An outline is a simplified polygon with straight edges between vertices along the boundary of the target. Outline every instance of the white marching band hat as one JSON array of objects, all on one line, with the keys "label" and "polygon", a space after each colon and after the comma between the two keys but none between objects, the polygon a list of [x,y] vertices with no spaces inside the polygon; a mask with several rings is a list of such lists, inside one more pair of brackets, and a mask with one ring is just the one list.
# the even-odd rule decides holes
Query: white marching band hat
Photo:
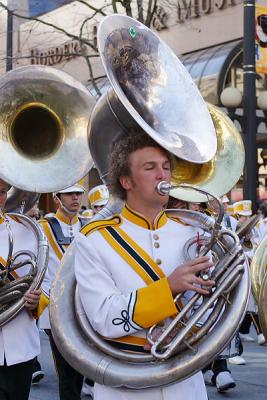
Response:
[{"label": "white marching band hat", "polygon": [[85,191],[84,187],[83,186],[79,184],[76,184],[66,188],[53,193],[54,197],[55,196],[60,193],[62,194],[65,193],[84,193]]},{"label": "white marching band hat", "polygon": [[251,200],[241,200],[243,201],[239,201],[235,203],[234,204],[234,214],[237,214],[245,216],[251,216],[252,214],[252,204]]},{"label": "white marching band hat", "polygon": [[97,206],[102,206],[106,205],[109,199],[109,192],[106,186],[107,185],[98,185],[90,190],[88,194],[88,198],[90,203],[92,207]]}]

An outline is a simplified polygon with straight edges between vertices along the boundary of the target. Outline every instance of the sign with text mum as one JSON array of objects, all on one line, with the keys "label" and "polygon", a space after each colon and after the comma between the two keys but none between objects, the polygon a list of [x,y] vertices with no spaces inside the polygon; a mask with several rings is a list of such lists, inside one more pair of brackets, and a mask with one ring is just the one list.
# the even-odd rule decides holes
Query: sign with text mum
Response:
[{"label": "sign with text mum", "polygon": [[255,45],[256,51],[256,72],[261,73],[267,74],[267,7],[256,5],[256,47]]}]

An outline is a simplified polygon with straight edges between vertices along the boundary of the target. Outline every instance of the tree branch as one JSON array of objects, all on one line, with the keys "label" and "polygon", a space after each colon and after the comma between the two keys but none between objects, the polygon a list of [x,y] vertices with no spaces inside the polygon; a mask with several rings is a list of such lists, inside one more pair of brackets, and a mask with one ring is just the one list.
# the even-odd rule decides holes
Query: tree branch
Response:
[{"label": "tree branch", "polygon": [[118,13],[117,7],[116,3],[118,2],[116,0],[112,0],[112,5],[113,11],[114,13]]},{"label": "tree branch", "polygon": [[143,4],[143,0],[137,0],[138,16],[138,20],[142,23],[144,23],[144,13]]},{"label": "tree branch", "polygon": [[127,15],[131,17],[134,15],[132,15],[131,0],[120,0],[120,2],[125,9]]},{"label": "tree branch", "polygon": [[153,17],[156,12],[157,8],[157,0],[149,0],[148,5],[147,14],[146,18],[145,23],[146,26],[150,27]]},{"label": "tree branch", "polygon": [[96,12],[94,14],[95,16],[98,12],[99,13],[104,16],[108,15],[107,14],[103,12],[103,9],[109,6],[109,4],[107,5],[105,5],[99,9],[98,9],[95,7],[91,5],[84,0],[78,0],[78,2],[84,5],[86,5],[86,6]]}]

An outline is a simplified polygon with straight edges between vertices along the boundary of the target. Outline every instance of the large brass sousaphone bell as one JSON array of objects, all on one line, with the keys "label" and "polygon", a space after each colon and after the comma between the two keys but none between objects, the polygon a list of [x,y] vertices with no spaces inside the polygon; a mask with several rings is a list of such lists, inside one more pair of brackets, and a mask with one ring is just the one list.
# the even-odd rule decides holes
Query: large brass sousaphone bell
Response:
[{"label": "large brass sousaphone bell", "polygon": [[86,175],[92,164],[88,146],[87,130],[89,118],[94,104],[94,99],[82,84],[67,74],[50,67],[40,66],[25,66],[9,72],[0,79],[0,176],[13,186],[26,191],[43,193],[52,192],[73,184]]},{"label": "large brass sousaphone bell", "polygon": [[[205,170],[205,163],[210,163],[213,167],[209,170],[218,171],[216,150],[224,131],[229,140],[229,146],[237,141],[241,155],[236,176],[222,189],[224,194],[235,184],[243,167],[244,154],[240,139],[229,119],[212,107],[209,111],[188,73],[170,49],[148,28],[131,18],[118,15],[113,15],[103,19],[98,30],[98,40],[100,53],[111,87],[100,99],[92,112],[89,128],[89,145],[96,166],[102,178],[108,183],[109,155],[112,147],[123,134],[133,128],[142,129],[163,147],[177,157],[177,163],[190,163],[196,175]],[[229,292],[222,290],[228,301],[223,312],[222,302],[218,303],[220,319],[213,329],[209,331],[209,339],[202,337],[197,344],[197,351],[193,354],[189,349],[162,362],[157,362],[151,354],[141,355],[118,351],[96,333],[89,324],[79,298],[73,268],[74,247],[69,248],[57,272],[51,292],[50,314],[53,337],[60,351],[70,364],[82,374],[102,384],[118,387],[125,387],[136,389],[166,385],[192,375],[219,354],[233,336],[245,312],[249,289],[248,267],[243,265],[242,250],[235,235],[231,234],[228,243],[232,249],[232,237],[237,244],[234,253],[241,257],[236,261],[240,272],[228,286]],[[116,210],[117,203],[113,198],[103,212],[98,215],[96,219],[112,215]],[[214,222],[202,215],[202,225],[208,230],[212,229]],[[210,182],[212,173],[205,172],[197,183]],[[235,257],[233,252],[227,255],[227,261]],[[225,140],[219,148],[224,155]],[[214,125],[223,131],[216,135]],[[187,178],[174,178],[188,184]],[[178,167],[176,173],[180,173]]]}]

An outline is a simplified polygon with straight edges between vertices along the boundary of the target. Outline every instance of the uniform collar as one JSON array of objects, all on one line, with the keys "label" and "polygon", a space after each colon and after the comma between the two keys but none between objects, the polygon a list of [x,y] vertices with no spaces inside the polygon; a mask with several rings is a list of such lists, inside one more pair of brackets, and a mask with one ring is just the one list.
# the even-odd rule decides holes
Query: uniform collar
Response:
[{"label": "uniform collar", "polygon": [[58,219],[62,222],[68,225],[73,225],[77,223],[79,219],[78,218],[77,214],[71,218],[66,216],[58,209],[55,216]]},{"label": "uniform collar", "polygon": [[129,221],[143,228],[150,230],[155,230],[160,228],[164,226],[167,222],[167,217],[164,211],[162,211],[158,214],[153,223],[152,223],[143,215],[132,209],[126,204],[123,209],[121,213],[122,216]]}]

